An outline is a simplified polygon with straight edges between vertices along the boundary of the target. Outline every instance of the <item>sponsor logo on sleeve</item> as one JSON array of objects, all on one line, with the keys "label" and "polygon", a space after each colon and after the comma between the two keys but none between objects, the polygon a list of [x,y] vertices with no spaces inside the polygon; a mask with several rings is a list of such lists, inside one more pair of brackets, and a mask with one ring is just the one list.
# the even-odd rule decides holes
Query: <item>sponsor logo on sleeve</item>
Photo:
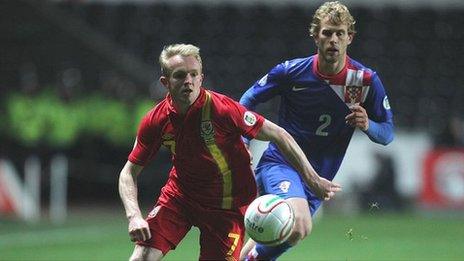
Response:
[{"label": "sponsor logo on sleeve", "polygon": [[390,110],[391,109],[388,98],[386,95],[383,100],[383,106],[386,110]]},{"label": "sponsor logo on sleeve", "polygon": [[267,74],[261,78],[258,82],[259,87],[260,86],[264,86],[267,82],[267,79],[268,75]]},{"label": "sponsor logo on sleeve", "polygon": [[255,125],[257,120],[255,115],[251,112],[250,111],[246,111],[243,118],[244,122],[247,126],[251,126]]}]

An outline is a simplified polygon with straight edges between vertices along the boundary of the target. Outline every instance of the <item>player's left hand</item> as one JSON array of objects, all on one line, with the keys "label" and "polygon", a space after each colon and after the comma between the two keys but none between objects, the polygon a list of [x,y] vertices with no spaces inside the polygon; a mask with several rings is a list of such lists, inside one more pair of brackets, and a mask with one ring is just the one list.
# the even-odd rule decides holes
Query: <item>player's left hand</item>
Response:
[{"label": "player's left hand", "polygon": [[132,242],[141,241],[145,241],[151,238],[151,235],[147,221],[140,216],[136,216],[134,217],[129,219],[129,224],[128,229],[130,237]]},{"label": "player's left hand", "polygon": [[353,127],[357,127],[362,130],[365,131],[369,128],[369,121],[368,116],[366,111],[363,107],[358,104],[354,104],[349,107],[352,112],[345,117],[346,123]]},{"label": "player's left hand", "polygon": [[342,190],[341,185],[332,181],[330,181],[322,177],[319,177],[318,181],[316,186],[312,187],[316,196],[325,201],[327,201],[331,199],[336,195],[334,194]]}]

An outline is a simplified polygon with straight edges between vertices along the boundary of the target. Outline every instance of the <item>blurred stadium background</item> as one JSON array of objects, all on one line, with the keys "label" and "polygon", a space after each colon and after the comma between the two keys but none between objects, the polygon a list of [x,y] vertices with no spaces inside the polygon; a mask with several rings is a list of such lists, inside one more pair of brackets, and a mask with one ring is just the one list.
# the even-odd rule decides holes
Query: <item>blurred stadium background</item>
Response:
[{"label": "blurred stadium background", "polygon": [[[170,0],[60,0],[48,1],[0,0],[0,260],[126,260],[131,252],[132,246],[126,234],[127,225],[117,191],[117,177],[131,149],[139,118],[166,93],[158,83],[159,71],[156,59],[164,45],[180,42],[197,44],[201,49],[206,77],[205,86],[238,99],[245,90],[278,62],[315,53],[315,48],[307,28],[312,14],[323,1],[278,0]],[[456,0],[384,0],[344,0],[357,20],[357,35],[349,50],[350,56],[377,70],[387,90],[395,114],[396,140],[386,148],[372,144],[366,136],[356,132],[337,179],[344,187],[344,192],[322,209],[310,240],[284,256],[281,260],[464,260],[464,133],[464,46],[464,2]],[[157,196],[170,167],[168,151],[162,151],[140,177],[139,194],[142,208],[146,213]],[[193,231],[177,250],[167,256],[167,260],[196,260],[198,255],[197,232]],[[259,107],[259,112],[275,120],[276,100]],[[262,143],[254,143],[254,151],[257,155],[264,148]]]}]

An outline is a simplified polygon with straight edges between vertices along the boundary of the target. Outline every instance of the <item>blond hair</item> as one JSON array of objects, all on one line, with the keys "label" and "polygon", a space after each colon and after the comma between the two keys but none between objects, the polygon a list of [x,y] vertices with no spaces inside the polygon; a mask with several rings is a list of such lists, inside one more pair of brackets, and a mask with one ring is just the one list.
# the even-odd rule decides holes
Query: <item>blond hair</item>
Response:
[{"label": "blond hair", "polygon": [[350,14],[349,9],[338,1],[332,2],[327,2],[320,6],[315,12],[310,25],[309,31],[311,36],[317,36],[320,30],[321,26],[321,22],[324,18],[328,17],[330,22],[336,25],[345,24],[348,26],[348,33],[352,34],[356,33],[355,28],[355,21],[352,15]]},{"label": "blond hair", "polygon": [[186,56],[192,56],[196,59],[197,59],[200,64],[201,68],[202,66],[202,62],[200,54],[200,49],[197,47],[193,45],[189,44],[173,44],[171,45],[165,46],[159,57],[159,63],[161,67],[161,74],[164,76],[169,77],[171,73],[171,71],[168,64],[168,60],[172,57],[177,55]]}]

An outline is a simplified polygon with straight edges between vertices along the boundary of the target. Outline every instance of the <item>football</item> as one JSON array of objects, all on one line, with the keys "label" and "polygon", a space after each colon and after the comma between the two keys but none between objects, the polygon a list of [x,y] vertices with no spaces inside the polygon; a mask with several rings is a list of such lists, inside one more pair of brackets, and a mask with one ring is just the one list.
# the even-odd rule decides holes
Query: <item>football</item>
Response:
[{"label": "football", "polygon": [[249,237],[261,244],[272,246],[285,242],[290,236],[295,220],[293,211],[290,205],[282,198],[276,195],[268,194],[256,198],[249,206],[245,214],[244,220],[246,231]]}]

